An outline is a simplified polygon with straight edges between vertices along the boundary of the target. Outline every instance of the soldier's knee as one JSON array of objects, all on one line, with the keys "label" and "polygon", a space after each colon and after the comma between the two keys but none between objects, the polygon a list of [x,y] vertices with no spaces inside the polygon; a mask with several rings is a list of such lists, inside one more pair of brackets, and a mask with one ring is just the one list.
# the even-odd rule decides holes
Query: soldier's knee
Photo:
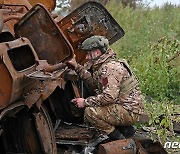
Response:
[{"label": "soldier's knee", "polygon": [[92,115],[91,107],[86,107],[86,108],[84,113],[86,118],[89,117],[93,116]]},{"label": "soldier's knee", "polygon": [[97,114],[95,109],[92,107],[86,107],[85,111],[84,115],[85,113],[85,117],[87,120],[92,119],[95,117],[96,117]]}]

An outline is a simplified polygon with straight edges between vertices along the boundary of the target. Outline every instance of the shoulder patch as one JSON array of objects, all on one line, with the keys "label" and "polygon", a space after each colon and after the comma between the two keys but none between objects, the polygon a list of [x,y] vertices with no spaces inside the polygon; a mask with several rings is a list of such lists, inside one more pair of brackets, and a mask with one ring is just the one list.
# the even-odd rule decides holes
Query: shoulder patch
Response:
[{"label": "shoulder patch", "polygon": [[106,77],[104,78],[102,78],[102,85],[105,87],[108,83],[108,78]]}]

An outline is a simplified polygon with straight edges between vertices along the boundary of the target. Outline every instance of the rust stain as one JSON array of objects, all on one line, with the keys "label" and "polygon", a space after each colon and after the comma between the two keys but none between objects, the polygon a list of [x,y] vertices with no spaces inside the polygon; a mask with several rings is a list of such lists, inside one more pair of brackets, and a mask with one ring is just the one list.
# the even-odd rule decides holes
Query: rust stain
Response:
[{"label": "rust stain", "polygon": [[119,140],[110,142],[103,144],[100,145],[98,150],[98,154],[136,154],[136,145],[134,141],[135,140],[129,139],[122,139],[124,140]]}]

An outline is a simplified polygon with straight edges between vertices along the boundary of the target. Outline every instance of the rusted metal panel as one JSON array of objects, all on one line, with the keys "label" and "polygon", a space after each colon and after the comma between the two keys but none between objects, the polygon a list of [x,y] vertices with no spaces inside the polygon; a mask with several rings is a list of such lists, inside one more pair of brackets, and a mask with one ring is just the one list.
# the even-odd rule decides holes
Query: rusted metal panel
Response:
[{"label": "rusted metal panel", "polygon": [[2,12],[0,12],[0,33],[1,33],[4,26],[4,20],[3,22]]},{"label": "rusted metal panel", "polygon": [[42,148],[44,151],[44,153],[53,153],[52,149],[49,148],[49,145],[52,145],[50,138],[52,138],[52,135],[49,130],[45,117],[38,113],[33,115],[35,115],[36,123],[36,125],[39,137],[41,140],[41,144]]},{"label": "rusted metal panel", "polygon": [[65,62],[71,59],[73,55],[73,51],[72,47],[61,31],[58,27],[49,13],[42,5],[38,4],[31,9],[15,26],[15,28],[16,36],[20,37],[24,37],[28,38],[31,42],[38,55],[39,59],[43,60],[47,60],[49,64],[56,64],[61,62]]},{"label": "rusted metal panel", "polygon": [[88,128],[84,128],[75,126],[68,126],[70,127],[66,126],[64,126],[59,127],[56,131],[56,137],[59,141],[61,139],[62,141],[62,139],[66,140],[70,139],[68,140],[78,140],[81,141],[79,140],[83,141],[81,140],[87,141],[91,140],[93,136],[94,136],[96,132],[94,131],[88,130]]},{"label": "rusted metal panel", "polygon": [[10,30],[14,35],[14,24],[20,19],[21,19],[24,14],[27,13],[32,6],[30,4],[27,0],[0,0],[0,12],[1,12],[3,16],[3,20],[5,24]]},{"label": "rusted metal panel", "polygon": [[66,82],[63,78],[59,78],[59,79],[52,81],[46,81],[44,82],[45,86],[42,93],[42,99],[44,100],[48,98],[54,91],[57,87],[59,87],[63,89],[64,89]]},{"label": "rusted metal panel", "polygon": [[57,79],[57,81],[59,77],[60,79],[61,74],[62,76],[63,71],[58,71],[51,73],[40,71],[35,71],[31,73],[26,76],[33,79],[46,80],[53,80]]},{"label": "rusted metal panel", "polygon": [[103,144],[101,144],[99,145],[98,154],[136,154],[137,150],[136,149],[136,145],[134,141],[135,140],[129,139],[122,139],[124,140],[119,140],[110,142]]},{"label": "rusted metal panel", "polygon": [[28,0],[0,0],[0,4],[4,4],[17,5],[24,5],[28,7],[29,8],[31,8],[31,6]]},{"label": "rusted metal panel", "polygon": [[52,73],[52,72],[64,69],[66,66],[66,64],[60,63],[53,65],[49,65],[47,62],[47,60],[40,60],[38,61],[39,65],[37,66],[37,70],[42,70],[40,71],[47,72]]},{"label": "rusted metal panel", "polygon": [[41,89],[40,88],[38,89],[33,89],[27,93],[25,95],[23,100],[24,104],[30,108],[31,108],[33,104],[41,102],[38,100],[42,100],[40,99],[41,97]]},{"label": "rusted metal panel", "polygon": [[1,102],[0,104],[1,104],[0,108],[6,107],[8,104],[13,102],[20,98],[23,94],[30,90],[36,83],[36,81],[32,79],[27,78],[25,75],[35,71],[36,65],[36,60],[39,60],[38,59],[37,55],[28,39],[24,38],[21,38],[16,40],[8,42],[0,43],[0,51],[1,59],[0,74],[1,74],[0,78],[1,82],[5,81],[4,82],[6,83],[2,83],[2,85],[0,89],[1,93],[0,98]]},{"label": "rusted metal panel", "polygon": [[20,101],[16,103],[9,106],[2,110],[2,112],[0,112],[0,120],[4,119],[2,118],[5,117],[10,111],[14,110],[12,111],[16,110],[20,110],[25,107],[24,102]]},{"label": "rusted metal panel", "polygon": [[58,25],[68,39],[72,45],[75,51],[77,61],[80,62],[84,60],[85,56],[83,53],[78,50],[78,45],[84,40],[89,37],[93,35],[102,35],[107,37],[110,43],[111,44],[118,40],[119,39],[124,36],[124,31],[109,13],[105,8],[104,6],[99,3],[95,2],[88,2],[81,6],[71,13],[58,22]]},{"label": "rusted metal panel", "polygon": [[55,139],[53,132],[51,121],[47,111],[46,108],[45,109],[43,105],[41,108],[41,112],[37,113],[35,113],[34,112],[35,122],[37,133],[39,137],[41,146],[42,146],[43,153],[50,154],[57,154],[57,150],[56,146]]},{"label": "rusted metal panel", "polygon": [[78,88],[75,82],[73,81],[72,80],[72,85],[75,95],[76,98],[80,98],[81,96]]},{"label": "rusted metal panel", "polygon": [[38,3],[43,4],[47,9],[51,11],[54,10],[54,9],[56,5],[56,0],[28,0],[31,4],[33,6],[37,4]]},{"label": "rusted metal panel", "polygon": [[12,89],[12,78],[6,66],[3,62],[1,58],[0,61],[0,85],[1,85],[0,88],[0,109],[4,107],[9,103],[11,95]]},{"label": "rusted metal panel", "polygon": [[161,142],[155,142],[150,139],[142,139],[140,140],[136,140],[137,150],[138,148],[138,154],[150,154],[148,153],[152,154],[150,153],[154,154],[152,153],[157,154],[168,154],[160,143]]}]

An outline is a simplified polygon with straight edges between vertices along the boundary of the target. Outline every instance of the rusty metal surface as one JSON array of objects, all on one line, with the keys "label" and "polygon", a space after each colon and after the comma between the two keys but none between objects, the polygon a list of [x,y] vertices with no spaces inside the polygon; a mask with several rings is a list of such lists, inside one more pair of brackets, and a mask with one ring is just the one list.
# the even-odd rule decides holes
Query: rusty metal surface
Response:
[{"label": "rusty metal surface", "polygon": [[17,23],[18,20],[21,19],[24,14],[28,12],[31,7],[30,3],[26,0],[15,0],[17,1],[11,0],[0,0],[0,12],[2,13],[3,19],[3,20],[5,24],[10,30],[14,35],[14,24]]},{"label": "rusty metal surface", "polygon": [[[64,62],[71,59],[73,55],[73,50],[70,44],[56,24],[51,16],[47,10],[41,5],[37,5],[30,10],[15,26],[15,32],[18,37],[22,37],[22,36],[27,38],[30,40],[38,55],[39,59],[43,60],[47,60],[49,64],[56,64],[62,62]],[[31,32],[28,31],[30,30]]]},{"label": "rusty metal surface", "polygon": [[0,0],[0,4],[4,4],[15,5],[24,5],[28,7],[29,8],[31,8],[31,6],[29,2],[27,1],[29,0]]},{"label": "rusty metal surface", "polygon": [[54,91],[57,87],[62,88],[60,89],[64,89],[66,82],[63,78],[59,78],[58,80],[50,81],[46,81],[44,82],[45,86],[42,93],[42,99],[44,100],[48,98]]},{"label": "rusty metal surface", "polygon": [[75,95],[76,98],[80,98],[81,96],[78,88],[75,82],[73,81],[72,80],[72,85]]},{"label": "rusty metal surface", "polygon": [[84,60],[85,56],[83,53],[78,50],[78,45],[84,40],[88,37],[92,36],[93,35],[103,35],[107,37],[110,43],[111,44],[118,40],[119,39],[124,36],[124,31],[109,13],[105,8],[105,7],[100,4],[96,2],[88,2],[81,6],[77,9],[65,17],[57,23],[60,28],[68,39],[73,47],[75,51],[77,61],[80,62]]},{"label": "rusty metal surface", "polygon": [[135,140],[129,139],[122,139],[124,140],[120,140],[109,142],[104,144],[100,144],[98,150],[98,154],[136,154],[137,150],[136,149],[136,145],[134,141]]},{"label": "rusty metal surface", "polygon": [[2,12],[0,10],[0,33],[1,33],[4,26],[4,20],[3,22]]},{"label": "rusty metal surface", "polygon": [[56,0],[28,0],[32,6],[36,5],[38,3],[43,4],[47,9],[51,11],[54,10],[54,9],[56,5]]},{"label": "rusty metal surface", "polygon": [[7,107],[3,110],[2,111],[0,114],[0,119],[1,121],[3,117],[7,115],[6,114],[10,113],[11,111],[17,108],[21,108],[25,107],[24,102],[20,101]]},{"label": "rusty metal surface", "polygon": [[25,93],[31,89],[36,83],[36,81],[27,78],[25,75],[35,71],[36,66],[35,61],[38,60],[37,54],[36,54],[29,41],[25,38],[21,38],[16,40],[8,42],[2,43],[0,43],[0,49],[1,47],[0,53],[1,57],[0,70],[0,83],[2,83],[0,89],[0,98],[1,102],[0,104],[0,108],[4,108],[5,107],[9,104],[15,101],[21,97],[23,93]]},{"label": "rusty metal surface", "polygon": [[25,105],[26,105],[30,108],[31,108],[33,104],[38,103],[41,97],[41,89],[33,89],[31,90],[24,95],[24,97],[23,101]]},{"label": "rusty metal surface", "polygon": [[[51,121],[42,106],[43,101],[49,105],[55,118],[70,122],[82,122],[84,111],[77,108],[71,101],[72,98],[81,96],[78,87],[75,82],[77,79],[77,74],[67,68],[65,62],[72,58],[74,49],[78,62],[84,62],[84,55],[78,50],[78,46],[83,40],[92,35],[105,35],[109,40],[111,45],[113,43],[124,35],[124,31],[116,22],[103,6],[95,2],[90,2],[83,5],[66,17],[62,19],[59,15],[54,21],[48,10],[39,4],[35,6],[31,9],[31,5],[41,2],[50,10],[54,9],[55,5],[55,0],[29,0],[31,4],[26,0],[0,0],[0,111],[0,121],[7,115],[11,115],[13,117],[26,106],[30,108],[34,107],[40,111],[34,113],[35,130],[39,138],[36,138],[41,145],[44,153],[57,154],[54,136],[60,144],[65,144],[89,146],[95,146],[103,140],[93,140],[96,135],[96,131],[90,130],[86,127],[80,127],[74,126],[66,127],[62,126],[58,128],[54,135],[51,126]],[[156,153],[166,154],[166,152],[160,144],[145,140],[137,140],[135,145],[134,140],[129,139],[110,142],[99,145],[98,154],[132,154],[138,152],[139,154]],[[20,38],[15,40],[14,33]],[[31,139],[27,138],[28,143],[32,142]],[[36,61],[39,61],[39,66],[37,65]],[[30,131],[30,134],[34,132]],[[106,137],[103,141],[107,139]],[[15,24],[15,32],[14,31]]]},{"label": "rusty metal surface", "polygon": [[0,66],[1,77],[0,78],[0,86],[1,84],[0,91],[0,99],[1,105],[0,103],[0,108],[2,108],[8,104],[10,100],[12,88],[12,78],[8,70],[7,71],[7,67],[3,64],[5,63],[1,63]]},{"label": "rusty metal surface", "polygon": [[56,151],[57,149],[56,147],[54,135],[51,127],[50,120],[47,114],[46,115],[47,110],[46,112],[42,107],[42,112],[36,113],[34,113],[35,118],[35,122],[38,136],[39,136],[41,147],[42,145],[43,153],[51,154],[55,154],[58,152]]},{"label": "rusty metal surface", "polygon": [[56,131],[56,138],[59,139],[69,140],[88,141],[91,139],[92,139],[93,135],[95,135],[96,132],[94,131],[88,130],[87,128],[83,128],[75,126],[68,126],[70,127],[66,126],[64,126],[59,127]]},{"label": "rusty metal surface", "polygon": [[1,85],[0,88],[0,108],[2,108],[6,106],[9,102],[11,97],[12,85],[12,78],[6,66],[3,62],[1,58],[0,60],[0,85]]},{"label": "rusty metal surface", "polygon": [[51,73],[42,71],[35,71],[27,75],[26,76],[33,79],[46,80],[52,80],[59,79],[61,76],[63,72],[64,71],[56,71]]},{"label": "rusty metal surface", "polygon": [[139,154],[147,154],[151,153],[156,154],[168,154],[164,149],[162,145],[161,146],[160,142],[154,142],[150,139],[140,139],[142,140],[137,140],[135,141],[138,149]]},{"label": "rusty metal surface", "polygon": [[47,63],[47,60],[39,60],[38,63],[39,64],[36,69],[40,71],[52,73],[52,72],[64,69],[66,66],[66,65],[62,63],[54,64],[56,65],[51,65]]}]

